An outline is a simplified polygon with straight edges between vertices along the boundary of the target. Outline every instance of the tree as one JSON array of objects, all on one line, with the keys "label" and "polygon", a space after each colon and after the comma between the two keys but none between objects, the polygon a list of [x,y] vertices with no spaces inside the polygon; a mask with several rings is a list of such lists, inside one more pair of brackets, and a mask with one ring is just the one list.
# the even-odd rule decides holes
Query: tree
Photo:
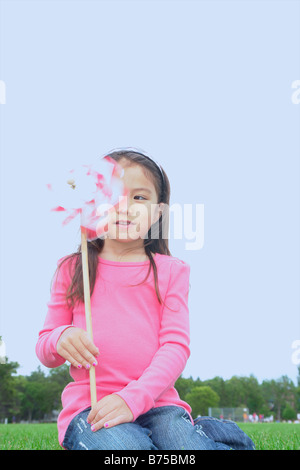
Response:
[{"label": "tree", "polygon": [[297,418],[297,414],[295,410],[290,406],[292,405],[287,404],[284,409],[282,413],[282,418],[285,420],[295,420]]},{"label": "tree", "polygon": [[288,403],[294,409],[296,405],[296,388],[292,381],[286,376],[283,376],[277,380],[263,381],[262,386],[262,391],[264,395],[265,399],[272,403],[276,414],[276,418],[279,422],[281,420],[282,412]]},{"label": "tree", "polygon": [[16,374],[19,364],[16,362],[9,362],[6,358],[6,362],[0,365],[0,419],[2,420],[11,416],[15,414],[15,407],[14,407],[16,395],[17,395],[15,387],[15,378],[12,374]]},{"label": "tree", "polygon": [[204,416],[208,416],[208,407],[217,407],[219,403],[219,397],[217,393],[213,391],[211,387],[207,386],[201,386],[199,387],[194,387],[186,396],[186,400],[190,405],[192,409],[192,414],[194,418],[199,415]]},{"label": "tree", "polygon": [[208,386],[212,388],[217,394],[220,398],[220,403],[221,403],[223,407],[230,406],[230,402],[231,398],[228,390],[227,383],[224,379],[218,376],[217,376],[212,379],[207,380],[202,383],[202,385]]},{"label": "tree", "polygon": [[191,392],[194,387],[201,384],[200,378],[196,380],[198,381],[194,381],[192,377],[191,377],[187,379],[180,376],[177,380],[175,384],[175,387],[178,392],[180,397],[182,400],[186,400],[186,395]]},{"label": "tree", "polygon": [[69,382],[73,380],[69,372],[69,366],[65,364],[61,366],[56,368],[51,369],[49,373],[49,380],[58,384],[62,390]]},{"label": "tree", "polygon": [[2,336],[0,336],[0,364],[5,364],[6,362],[5,349],[5,345],[2,339]]},{"label": "tree", "polygon": [[46,376],[39,366],[37,371],[32,372],[31,375],[26,378],[22,401],[22,406],[23,414],[27,409],[27,414],[26,419],[30,420],[38,420],[42,419],[45,413],[51,411],[52,407],[51,398],[49,401],[49,390]]},{"label": "tree", "polygon": [[51,369],[48,377],[47,378],[49,390],[48,389],[48,394],[51,395],[52,410],[57,410],[61,408],[61,394],[63,390],[69,382],[73,381],[73,380],[69,372],[69,367],[65,364],[55,369]]}]

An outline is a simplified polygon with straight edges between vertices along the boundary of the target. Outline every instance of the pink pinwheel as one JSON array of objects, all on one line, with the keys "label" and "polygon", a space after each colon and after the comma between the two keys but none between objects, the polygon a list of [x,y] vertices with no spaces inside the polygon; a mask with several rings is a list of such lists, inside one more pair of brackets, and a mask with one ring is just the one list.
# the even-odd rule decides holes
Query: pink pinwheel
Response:
[{"label": "pink pinwheel", "polygon": [[[122,178],[124,170],[117,162],[108,156],[106,156],[93,165],[84,165],[76,170],[69,171],[67,177],[57,176],[55,184],[47,184],[49,191],[59,199],[59,204],[51,209],[52,211],[65,212],[66,217],[63,222],[64,226],[80,214],[81,238],[81,247],[86,324],[88,334],[93,340],[91,310],[87,241],[89,241],[105,236],[108,230],[108,218],[111,211],[115,209],[117,205],[124,206],[127,204],[127,192],[124,186]],[[95,367],[91,367],[89,372],[90,376],[91,404],[93,407],[97,402],[96,388]]]},{"label": "pink pinwheel", "polygon": [[108,229],[107,224],[109,214],[118,204],[123,205],[126,199],[126,191],[122,180],[123,170],[121,166],[114,160],[107,156],[93,165],[83,165],[79,168],[70,170],[66,175],[59,175],[56,179],[56,184],[47,184],[48,189],[53,193],[60,205],[53,207],[51,211],[65,212],[66,217],[62,224],[66,225],[79,214],[81,219],[81,228],[86,230],[86,236],[89,241],[99,238],[105,235]]}]

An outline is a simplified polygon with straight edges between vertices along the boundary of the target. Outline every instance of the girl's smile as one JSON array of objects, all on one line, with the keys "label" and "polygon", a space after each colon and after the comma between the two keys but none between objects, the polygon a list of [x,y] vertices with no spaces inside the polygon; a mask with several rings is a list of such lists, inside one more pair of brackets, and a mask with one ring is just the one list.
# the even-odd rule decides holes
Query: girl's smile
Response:
[{"label": "girl's smile", "polygon": [[136,224],[132,221],[124,220],[119,220],[114,224],[127,227],[130,225],[134,225]]}]

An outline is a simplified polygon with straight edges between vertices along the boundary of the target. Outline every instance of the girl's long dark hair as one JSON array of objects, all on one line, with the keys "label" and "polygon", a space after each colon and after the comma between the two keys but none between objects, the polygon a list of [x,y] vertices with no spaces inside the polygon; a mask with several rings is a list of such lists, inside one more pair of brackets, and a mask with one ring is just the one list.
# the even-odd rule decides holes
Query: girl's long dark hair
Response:
[{"label": "girl's long dark hair", "polygon": [[[155,186],[158,197],[158,203],[165,203],[164,209],[158,220],[150,229],[144,241],[144,245],[145,251],[150,261],[148,272],[146,277],[142,282],[146,281],[150,274],[152,266],[154,275],[155,289],[159,304],[163,303],[159,290],[157,276],[157,269],[152,254],[158,253],[171,256],[168,245],[168,238],[164,238],[168,234],[169,224],[169,216],[170,186],[168,178],[163,169],[160,170],[156,163],[151,159],[137,151],[131,150],[116,150],[107,155],[117,162],[125,157],[131,164],[136,164],[142,167],[147,177],[149,177]],[[83,280],[81,252],[81,244],[76,252],[65,257],[58,266],[57,270],[59,270],[63,263],[69,261],[69,271],[71,278],[71,283],[66,294],[66,302],[71,308],[78,302],[84,302]],[[104,240],[99,238],[88,242],[88,256],[90,287],[91,296],[95,285],[98,267],[98,258],[104,246]]]}]

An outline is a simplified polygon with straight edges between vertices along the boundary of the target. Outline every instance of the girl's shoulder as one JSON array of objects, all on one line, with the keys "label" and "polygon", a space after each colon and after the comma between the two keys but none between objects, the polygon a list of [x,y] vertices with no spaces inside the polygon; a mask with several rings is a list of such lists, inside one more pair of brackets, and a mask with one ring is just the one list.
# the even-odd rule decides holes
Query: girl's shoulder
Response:
[{"label": "girl's shoulder", "polygon": [[62,279],[70,281],[74,273],[75,265],[77,257],[77,255],[73,253],[72,254],[66,255],[58,259],[57,263],[56,272],[55,271],[56,276],[61,278]]},{"label": "girl's shoulder", "polygon": [[57,260],[57,264],[58,268],[60,266],[69,266],[74,264],[75,263],[78,256],[78,254],[76,253],[73,253],[66,255]]},{"label": "girl's shoulder", "polygon": [[156,253],[156,259],[160,264],[171,265],[177,265],[178,267],[182,266],[190,267],[190,265],[185,261],[179,258],[174,256]]},{"label": "girl's shoulder", "polygon": [[175,256],[172,256],[159,254],[158,257],[156,256],[158,276],[162,286],[165,286],[166,289],[171,289],[175,291],[185,290],[189,284],[191,269],[189,264],[185,261]]}]

